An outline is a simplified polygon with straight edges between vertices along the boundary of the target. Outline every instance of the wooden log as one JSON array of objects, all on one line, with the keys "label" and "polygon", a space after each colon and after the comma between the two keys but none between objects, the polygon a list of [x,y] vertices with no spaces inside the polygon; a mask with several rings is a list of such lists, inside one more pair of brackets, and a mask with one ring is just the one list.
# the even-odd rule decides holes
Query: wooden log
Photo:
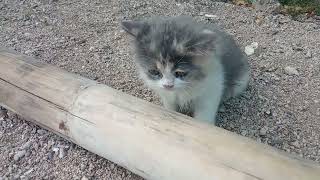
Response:
[{"label": "wooden log", "polygon": [[0,49],[0,104],[29,120],[60,135],[92,152],[110,160],[147,179],[154,180],[320,180],[320,168],[319,164],[290,155],[268,146],[257,143],[252,140],[213,126],[193,120],[189,117],[174,112],[168,111],[156,105],[144,101],[95,82],[67,72],[36,60],[4,49]]}]

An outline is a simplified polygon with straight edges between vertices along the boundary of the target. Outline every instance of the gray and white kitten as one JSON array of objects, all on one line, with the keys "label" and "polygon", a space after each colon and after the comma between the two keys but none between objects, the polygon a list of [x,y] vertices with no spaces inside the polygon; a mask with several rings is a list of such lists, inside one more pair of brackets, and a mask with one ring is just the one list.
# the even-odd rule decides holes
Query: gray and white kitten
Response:
[{"label": "gray and white kitten", "polygon": [[220,104],[224,100],[238,95],[246,89],[250,75],[250,69],[246,57],[236,44],[232,37],[215,26],[200,23],[195,21],[190,17],[173,17],[153,18],[141,21],[123,21],[122,26],[125,31],[134,37],[135,41],[136,57],[136,62],[140,76],[151,89],[158,93],[162,100],[164,106],[168,109],[177,111],[186,114],[190,114],[197,119],[209,122],[215,123],[215,117]]}]

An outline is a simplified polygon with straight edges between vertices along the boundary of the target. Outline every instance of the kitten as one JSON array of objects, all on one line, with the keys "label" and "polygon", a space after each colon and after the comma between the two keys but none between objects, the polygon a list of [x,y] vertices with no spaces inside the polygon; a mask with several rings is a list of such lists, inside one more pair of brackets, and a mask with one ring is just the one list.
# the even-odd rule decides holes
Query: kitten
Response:
[{"label": "kitten", "polygon": [[177,111],[185,114],[190,113],[199,120],[215,123],[215,117],[220,104],[224,100],[238,95],[246,89],[250,75],[250,69],[246,57],[236,44],[232,37],[215,26],[203,24],[195,21],[190,17],[172,17],[168,18],[153,18],[142,21],[123,21],[122,26],[125,31],[134,37],[135,41],[136,57],[136,63],[140,76],[149,87],[159,94],[164,106],[168,109]]}]

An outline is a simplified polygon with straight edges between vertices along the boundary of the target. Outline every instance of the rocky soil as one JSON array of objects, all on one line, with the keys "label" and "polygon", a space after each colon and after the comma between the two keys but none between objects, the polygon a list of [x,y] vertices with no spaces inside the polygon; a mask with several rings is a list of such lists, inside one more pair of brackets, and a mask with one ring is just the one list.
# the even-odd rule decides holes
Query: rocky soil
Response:
[{"label": "rocky soil", "polygon": [[[106,84],[114,88],[154,103],[159,104],[159,99],[138,80],[133,63],[129,37],[119,27],[119,22],[124,19],[132,19],[148,17],[154,15],[190,15],[205,23],[217,23],[236,38],[243,50],[250,54],[250,64],[252,68],[252,78],[248,90],[240,97],[226,102],[218,117],[220,127],[305,158],[320,162],[320,21],[313,18],[300,18],[298,22],[289,17],[270,11],[274,8],[256,9],[236,6],[229,4],[207,0],[190,0],[186,1],[156,0],[99,0],[89,1],[81,0],[75,1],[53,0],[0,0],[0,45],[36,58],[69,71]],[[61,138],[26,121],[5,109],[0,109],[0,180],[7,179],[80,179],[137,180],[142,178]]]}]

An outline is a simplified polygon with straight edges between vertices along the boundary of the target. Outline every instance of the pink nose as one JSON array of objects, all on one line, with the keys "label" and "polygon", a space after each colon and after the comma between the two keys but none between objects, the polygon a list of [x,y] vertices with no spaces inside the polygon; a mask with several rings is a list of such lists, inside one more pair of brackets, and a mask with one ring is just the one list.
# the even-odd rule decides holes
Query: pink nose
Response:
[{"label": "pink nose", "polygon": [[167,89],[171,89],[175,86],[172,84],[164,84],[163,87]]}]

